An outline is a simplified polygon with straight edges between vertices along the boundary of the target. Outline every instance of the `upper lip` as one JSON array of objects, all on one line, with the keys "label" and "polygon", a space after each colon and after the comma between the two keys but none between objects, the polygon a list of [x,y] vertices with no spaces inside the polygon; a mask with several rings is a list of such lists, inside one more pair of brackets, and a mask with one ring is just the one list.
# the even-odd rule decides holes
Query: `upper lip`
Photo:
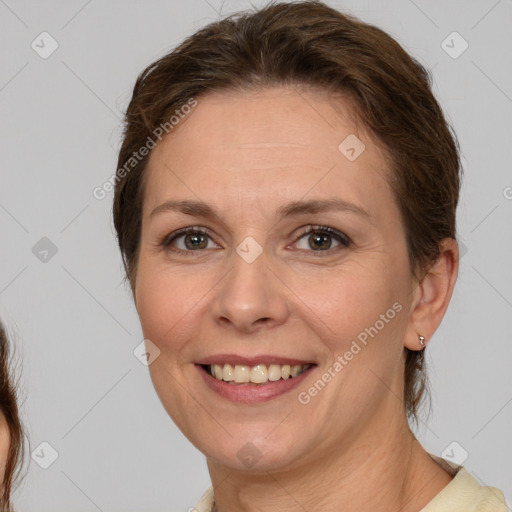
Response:
[{"label": "upper lip", "polygon": [[263,354],[261,355],[247,357],[234,354],[218,354],[200,359],[196,364],[201,365],[222,365],[226,364],[237,365],[243,365],[252,367],[262,363],[267,366],[271,364],[288,365],[299,365],[316,364],[311,361],[291,358],[283,356]]}]

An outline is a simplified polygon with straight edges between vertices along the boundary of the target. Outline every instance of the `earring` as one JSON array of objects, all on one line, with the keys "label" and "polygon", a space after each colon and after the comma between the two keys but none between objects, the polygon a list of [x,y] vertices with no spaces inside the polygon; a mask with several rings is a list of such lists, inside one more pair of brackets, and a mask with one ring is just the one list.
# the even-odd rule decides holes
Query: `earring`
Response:
[{"label": "earring", "polygon": [[424,337],[420,335],[418,335],[419,337],[419,342],[422,347],[425,347],[425,342],[424,344],[425,337]]}]

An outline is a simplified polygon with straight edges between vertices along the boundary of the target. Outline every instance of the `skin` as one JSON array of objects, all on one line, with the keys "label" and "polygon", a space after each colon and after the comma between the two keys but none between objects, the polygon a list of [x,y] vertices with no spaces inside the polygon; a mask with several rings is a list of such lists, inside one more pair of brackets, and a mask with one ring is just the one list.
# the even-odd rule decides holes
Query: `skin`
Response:
[{"label": "skin", "polygon": [[0,491],[1,489],[1,483],[3,482],[5,471],[5,466],[7,462],[8,454],[10,446],[10,434],[8,425],[4,415],[2,411],[0,411]]},{"label": "skin", "polygon": [[[403,392],[404,346],[419,351],[418,332],[429,340],[442,319],[451,296],[458,268],[458,252],[455,240],[443,239],[440,258],[419,283],[413,278],[408,259],[404,226],[390,186],[386,155],[353,116],[350,102],[317,89],[275,87],[257,91],[212,93],[199,99],[193,113],[153,150],[147,168],[139,260],[134,295],[145,338],[157,345],[161,353],[150,366],[151,379],[165,409],[189,440],[206,455],[219,511],[320,510],[368,511],[381,510],[418,511],[452,480],[429,456],[409,431],[402,401]],[[263,404],[238,404],[220,397],[205,385],[194,362],[219,353],[278,355],[315,362],[317,366],[297,389]],[[373,325],[397,301],[403,308],[306,406],[298,401],[298,392],[306,391],[332,366],[336,356],[345,353],[360,332]],[[366,211],[367,215],[342,210],[303,214],[279,220],[276,210],[291,201],[330,198],[343,199]],[[204,247],[182,255],[172,249],[188,250],[183,236],[164,248],[158,242],[181,227],[200,226],[209,230]],[[218,217],[209,218],[172,211],[151,212],[165,201],[187,199],[205,202],[218,209]],[[330,249],[321,251],[302,234],[310,225],[328,226],[350,237],[351,243],[345,247],[332,236]],[[337,148],[349,134],[355,134],[367,147],[352,163]],[[249,264],[235,250],[248,235],[255,239],[264,252]],[[247,468],[236,454],[250,441],[261,455],[254,467]]]}]

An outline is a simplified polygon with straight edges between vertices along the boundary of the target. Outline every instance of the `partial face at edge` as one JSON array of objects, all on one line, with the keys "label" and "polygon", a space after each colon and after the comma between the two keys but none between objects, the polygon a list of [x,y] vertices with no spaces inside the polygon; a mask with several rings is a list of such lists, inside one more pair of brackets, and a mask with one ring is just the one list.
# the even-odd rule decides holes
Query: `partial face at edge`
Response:
[{"label": "partial face at edge", "polygon": [[7,423],[6,419],[2,411],[0,409],[0,492],[1,494],[3,480],[5,475],[5,467],[7,462],[10,445],[10,434],[9,427]]},{"label": "partial face at edge", "polygon": [[[412,285],[404,228],[387,177],[385,157],[367,134],[358,129],[348,114],[350,105],[338,99],[335,107],[326,93],[278,87],[253,93],[213,93],[200,98],[192,114],[153,150],[147,169],[141,240],[135,296],[144,336],[157,346],[161,353],[149,367],[152,380],[165,409],[188,438],[206,455],[230,467],[245,468],[239,452],[250,441],[261,455],[254,470],[290,467],[344,448],[358,434],[402,407],[390,390],[400,394],[403,384],[402,352],[409,315]],[[221,353],[249,357],[266,355],[311,362],[315,365],[294,389],[265,402],[249,404],[227,399],[207,386],[198,362]],[[163,208],[152,216],[152,212],[166,201],[202,201],[218,211],[218,218],[193,215]],[[342,201],[347,208],[279,216],[279,210],[295,201]],[[364,151],[351,162],[352,151],[340,152],[339,144],[354,133],[365,145]],[[177,229],[196,227],[204,232],[179,236],[170,242]],[[310,391],[326,372],[332,377],[316,394]],[[317,229],[321,227],[331,228],[331,234]],[[250,245],[239,245],[249,237]]]}]

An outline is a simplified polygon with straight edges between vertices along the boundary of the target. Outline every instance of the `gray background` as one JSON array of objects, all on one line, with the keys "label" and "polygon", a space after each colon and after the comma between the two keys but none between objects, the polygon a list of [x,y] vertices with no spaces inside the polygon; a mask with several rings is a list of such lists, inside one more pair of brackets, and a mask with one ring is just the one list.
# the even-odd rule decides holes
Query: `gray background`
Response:
[{"label": "gray background", "polygon": [[[100,202],[91,193],[114,173],[120,138],[120,120],[138,72],[196,29],[222,15],[250,6],[248,1],[191,0],[179,1],[30,1],[0,0],[0,119],[1,161],[0,216],[2,238],[0,286],[1,315],[16,339],[22,393],[26,398],[21,408],[29,439],[26,478],[14,496],[18,512],[103,511],[183,511],[194,504],[210,482],[203,456],[189,444],[167,416],[153,390],[148,371],[132,353],[142,339],[138,319],[122,274],[110,213],[112,194]],[[461,141],[465,179],[458,215],[458,229],[464,248],[459,279],[447,317],[427,350],[434,406],[431,417],[420,424],[418,434],[428,451],[460,459],[480,482],[501,488],[508,497],[512,496],[512,343],[512,297],[511,176],[512,70],[510,59],[512,1],[377,1],[328,2],[387,30],[434,73],[436,92]],[[47,30],[60,46],[45,59],[30,46],[34,40],[40,52],[51,50],[51,41],[38,34]],[[470,46],[456,58],[464,43],[458,36],[447,38],[455,30]],[[52,447],[59,456],[46,470],[40,466],[51,462]]]}]

